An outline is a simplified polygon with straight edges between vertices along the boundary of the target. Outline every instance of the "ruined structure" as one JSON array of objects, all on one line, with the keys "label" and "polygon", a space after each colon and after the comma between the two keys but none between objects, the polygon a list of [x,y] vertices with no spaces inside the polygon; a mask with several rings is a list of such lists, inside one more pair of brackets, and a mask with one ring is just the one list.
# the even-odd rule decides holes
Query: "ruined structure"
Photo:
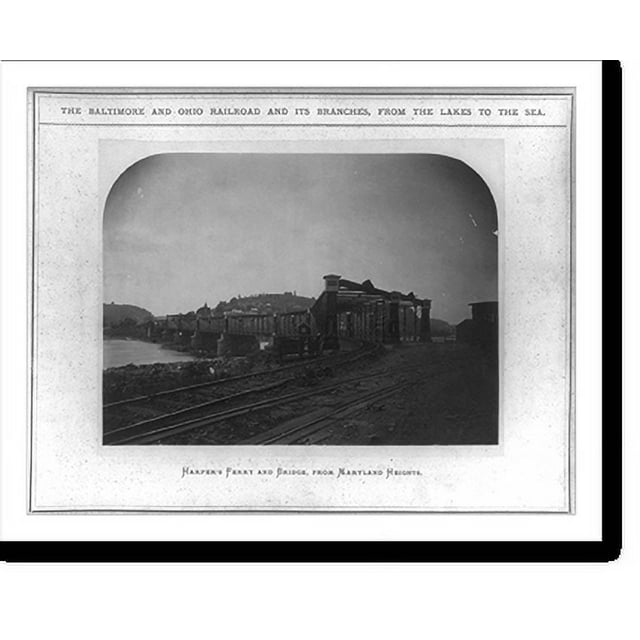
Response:
[{"label": "ruined structure", "polygon": [[189,318],[185,316],[168,316],[165,331],[173,331],[181,336],[190,329],[189,339],[193,348],[209,351],[216,351],[217,355],[245,355],[257,350],[261,341],[269,341],[278,354],[316,355],[323,350],[339,350],[341,338],[395,344],[404,341],[431,342],[430,314],[431,300],[417,298],[414,293],[404,294],[398,291],[387,291],[378,288],[369,280],[359,283],[345,279],[335,274],[329,274],[324,277],[325,289],[309,310],[280,313],[239,313],[227,312],[217,316],[206,303]]},{"label": "ruined structure", "polygon": [[359,283],[345,279],[338,275],[331,274],[324,276],[325,290],[311,309],[324,340],[324,349],[338,349],[340,338],[353,338],[371,342],[379,342],[391,344],[407,341],[431,342],[430,318],[431,300],[417,298],[414,293],[404,294],[398,291],[388,291],[378,288],[369,280]]},{"label": "ruined structure", "polygon": [[470,303],[472,317],[463,321],[456,326],[456,342],[479,346],[486,346],[497,345],[498,341],[498,301],[488,301],[482,302]]}]

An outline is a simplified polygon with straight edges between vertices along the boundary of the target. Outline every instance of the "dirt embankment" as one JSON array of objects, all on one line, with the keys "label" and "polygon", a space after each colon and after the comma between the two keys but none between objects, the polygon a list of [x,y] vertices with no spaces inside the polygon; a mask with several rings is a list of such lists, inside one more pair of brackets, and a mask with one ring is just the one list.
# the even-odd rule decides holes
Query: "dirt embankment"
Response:
[{"label": "dirt embankment", "polygon": [[461,345],[434,345],[423,348],[399,348],[386,359],[389,366],[396,365],[399,372],[405,367],[416,367],[402,375],[409,384],[405,389],[379,401],[372,401],[364,410],[330,429],[322,444],[347,445],[444,445],[499,444],[499,380],[497,358],[478,349]]},{"label": "dirt embankment", "polygon": [[249,373],[258,364],[256,359],[245,357],[203,359],[190,362],[162,363],[147,365],[128,365],[121,367],[106,369],[103,373],[103,404],[142,395],[146,395],[169,389]]}]

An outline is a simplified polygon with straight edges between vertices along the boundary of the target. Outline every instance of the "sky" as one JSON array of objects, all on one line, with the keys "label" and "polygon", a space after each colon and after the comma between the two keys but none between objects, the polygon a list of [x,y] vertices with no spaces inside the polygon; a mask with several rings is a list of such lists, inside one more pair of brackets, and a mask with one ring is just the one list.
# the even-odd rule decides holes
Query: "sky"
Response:
[{"label": "sky", "polygon": [[235,296],[266,292],[296,291],[300,295],[318,297],[324,288],[323,274],[335,273],[353,281],[371,280],[378,287],[432,299],[432,317],[456,323],[470,316],[468,302],[497,299],[497,222],[495,202],[483,180],[466,164],[445,156],[426,154],[193,154],[156,154],[129,167],[112,186],[104,211],[104,301],[139,305],[158,315],[195,310],[206,301],[211,306]]}]

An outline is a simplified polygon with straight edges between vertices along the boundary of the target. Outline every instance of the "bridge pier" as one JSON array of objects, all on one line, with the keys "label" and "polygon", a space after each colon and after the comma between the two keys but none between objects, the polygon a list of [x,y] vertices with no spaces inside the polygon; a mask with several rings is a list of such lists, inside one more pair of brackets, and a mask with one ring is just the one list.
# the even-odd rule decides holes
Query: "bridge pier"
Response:
[{"label": "bridge pier", "polygon": [[423,300],[421,306],[420,329],[420,342],[431,342],[431,331],[430,318],[431,300]]},{"label": "bridge pier", "polygon": [[329,274],[322,277],[325,281],[326,303],[324,330],[324,341],[323,348],[329,350],[339,350],[338,322],[337,305],[337,298],[339,289],[340,275]]},{"label": "bridge pier", "polygon": [[400,318],[399,313],[401,292],[393,291],[391,293],[389,305],[389,313],[388,326],[385,338],[385,342],[396,344],[400,342]]},{"label": "bridge pier", "polygon": [[245,356],[259,351],[260,347],[257,335],[241,335],[237,334],[223,333],[217,341],[217,357],[230,356]]},{"label": "bridge pier", "polygon": [[346,315],[345,319],[346,323],[346,334],[348,338],[352,338],[354,334],[353,323],[354,325],[353,317],[351,312],[347,312]]}]

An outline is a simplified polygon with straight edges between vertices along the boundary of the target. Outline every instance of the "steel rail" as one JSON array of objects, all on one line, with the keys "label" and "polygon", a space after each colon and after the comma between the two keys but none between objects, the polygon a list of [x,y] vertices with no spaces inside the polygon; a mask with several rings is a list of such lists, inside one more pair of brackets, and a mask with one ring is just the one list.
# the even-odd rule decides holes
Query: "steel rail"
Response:
[{"label": "steel rail", "polygon": [[271,390],[283,386],[296,379],[295,377],[289,377],[280,381],[259,387],[255,387],[251,389],[214,399],[167,413],[156,416],[120,427],[105,432],[104,437],[113,436],[123,432],[134,430],[154,425],[156,426],[160,423],[167,420],[178,416],[185,415],[204,408],[222,404],[231,400],[261,392]]},{"label": "steel rail", "polygon": [[[250,439],[238,444],[249,444],[264,445],[280,443],[285,444],[293,444],[301,437],[310,435],[325,428],[329,425],[320,425],[308,433],[302,434],[298,433],[320,423],[327,422],[333,422],[335,414],[344,413],[348,413],[359,408],[359,405],[368,403],[372,399],[383,398],[398,392],[416,383],[413,382],[403,382],[396,384],[390,385],[381,389],[373,390],[350,399],[333,408],[329,411],[324,413],[301,424],[280,433],[276,433],[269,437]],[[297,434],[294,442],[282,442],[282,440],[289,438],[292,434]]]},{"label": "steel rail", "polygon": [[[129,425],[104,434],[102,443],[116,445],[131,443],[144,443],[156,441],[165,437],[200,427],[212,425],[218,422],[250,413],[254,411],[275,406],[282,403],[314,396],[350,383],[389,375],[389,370],[351,378],[327,385],[323,385],[312,390],[287,394],[238,407],[195,418],[174,425],[164,425],[150,431],[144,430],[138,433],[143,427],[149,427],[148,423]],[[165,416],[160,416],[156,419],[160,421]]]},{"label": "steel rail", "polygon": [[[365,380],[424,369],[424,365],[414,365],[409,367],[393,370],[386,369],[380,372],[367,374],[346,379],[308,391],[291,393],[241,406],[190,419],[176,424],[162,425],[155,429],[145,430],[154,422],[159,423],[171,414],[165,414],[141,423],[135,423],[104,434],[103,443],[111,445],[151,443],[169,436],[189,431],[201,427],[206,427],[233,418],[287,402],[314,396],[345,385]],[[434,377],[442,373],[436,372],[425,376],[427,378]],[[215,400],[220,403],[232,396]],[[113,438],[119,434],[123,437]],[[401,383],[406,385],[411,383]]]},{"label": "steel rail", "polygon": [[[238,444],[248,444],[263,445],[280,443],[285,444],[294,444],[303,437],[315,435],[335,422],[336,414],[347,415],[359,409],[360,405],[365,404],[372,399],[381,399],[415,385],[420,381],[411,381],[390,385],[385,388],[366,393],[346,401],[326,412],[290,429],[263,439],[259,435]],[[423,379],[429,379],[442,374],[433,373],[425,375]],[[399,373],[423,367],[410,367],[397,372]],[[293,434],[297,434],[291,442],[281,442],[287,439]],[[302,434],[301,431],[305,431],[312,426],[316,427]],[[463,368],[446,373],[458,372]],[[276,431],[278,426],[270,431]],[[269,434],[260,434],[264,436]]]},{"label": "steel rail", "polygon": [[[103,409],[111,409],[111,408],[158,398],[198,389],[220,385],[236,381],[248,379],[259,376],[271,374],[276,374],[281,372],[314,364],[324,363],[332,359],[339,358],[341,354],[332,354],[319,358],[315,358],[311,361],[298,362],[273,369],[267,369],[237,376],[232,376],[215,380],[165,390],[150,394],[128,398],[108,403],[103,404]],[[366,345],[356,350],[348,353],[356,353],[357,356],[347,357],[337,363],[339,364],[348,364],[357,360],[375,351],[376,346]]]}]

